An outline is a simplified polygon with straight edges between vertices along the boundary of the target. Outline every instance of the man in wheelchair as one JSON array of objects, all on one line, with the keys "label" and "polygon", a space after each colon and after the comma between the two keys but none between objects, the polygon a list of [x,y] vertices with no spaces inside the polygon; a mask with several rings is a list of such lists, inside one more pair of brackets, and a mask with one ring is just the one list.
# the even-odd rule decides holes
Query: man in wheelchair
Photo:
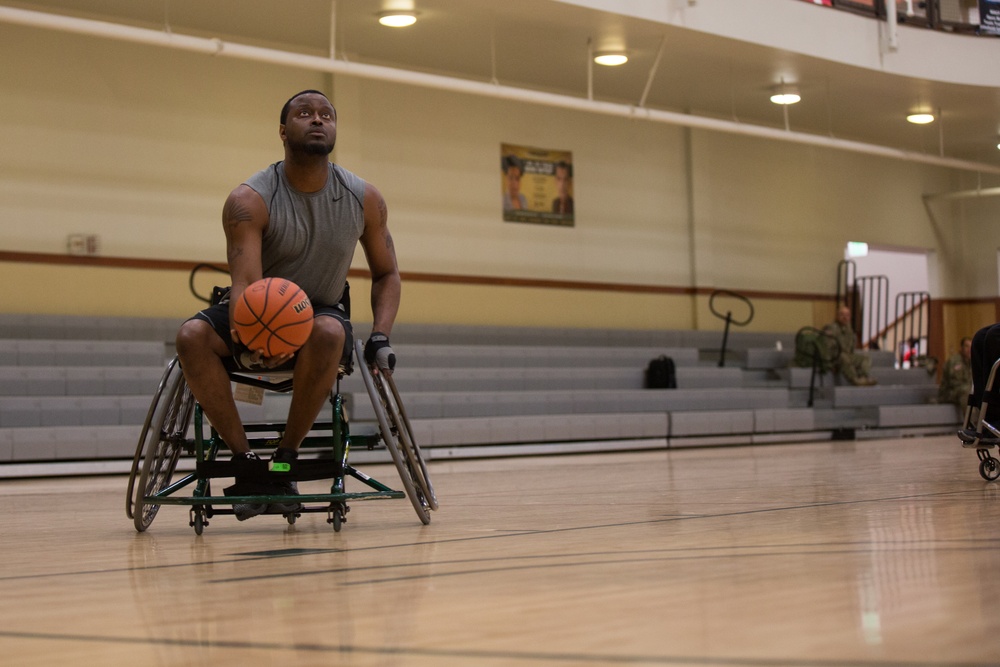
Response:
[{"label": "man in wheelchair", "polygon": [[970,361],[972,380],[972,389],[969,395],[963,428],[959,433],[960,438],[966,446],[978,447],[982,445],[992,446],[1000,440],[1000,391],[996,384],[997,369],[1000,365],[1000,323],[984,326],[976,332],[972,339]]},{"label": "man in wheelchair", "polygon": [[[241,370],[292,370],[292,399],[282,439],[270,459],[277,462],[295,461],[299,448],[333,389],[343,359],[350,359],[352,332],[345,298],[347,275],[358,241],[363,248],[371,274],[372,333],[364,348],[365,361],[390,374],[396,361],[388,339],[399,307],[401,285],[392,239],[387,226],[387,208],[379,189],[328,160],[336,141],[337,112],[323,92],[308,89],[291,97],[281,109],[279,134],[284,146],[284,159],[256,173],[232,191],[223,208],[223,221],[232,285],[228,299],[199,312],[181,326],[176,339],[177,353],[187,384],[221,438],[232,452],[234,462],[260,460],[250,448],[233,396],[229,372]],[[263,277],[281,277],[293,281],[305,291],[314,307],[314,323],[310,336],[296,354],[266,358],[245,349],[231,324],[232,308],[248,285]],[[234,485],[226,490],[227,495],[296,495],[294,482],[260,484],[237,473]],[[233,506],[239,521],[267,512],[295,512],[298,504],[274,506],[254,504]]]}]

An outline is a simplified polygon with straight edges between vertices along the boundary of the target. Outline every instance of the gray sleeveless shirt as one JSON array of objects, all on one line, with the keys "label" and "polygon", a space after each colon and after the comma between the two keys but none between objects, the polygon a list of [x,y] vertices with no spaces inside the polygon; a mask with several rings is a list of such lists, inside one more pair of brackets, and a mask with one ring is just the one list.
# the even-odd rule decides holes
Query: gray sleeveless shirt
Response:
[{"label": "gray sleeveless shirt", "polygon": [[316,306],[334,306],[340,301],[357,244],[364,230],[363,207],[365,180],[332,163],[325,187],[316,193],[302,193],[291,187],[286,178],[283,162],[278,162],[250,177],[244,182],[262,197],[268,209],[269,219],[262,244],[262,267],[264,277],[283,277],[298,284]]}]

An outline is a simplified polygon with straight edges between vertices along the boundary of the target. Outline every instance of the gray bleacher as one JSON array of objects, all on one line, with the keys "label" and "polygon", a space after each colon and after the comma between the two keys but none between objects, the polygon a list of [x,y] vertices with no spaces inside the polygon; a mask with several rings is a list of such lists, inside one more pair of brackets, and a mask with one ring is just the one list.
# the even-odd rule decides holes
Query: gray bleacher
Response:
[{"label": "gray bleacher", "polygon": [[[959,419],[953,406],[929,404],[936,391],[933,378],[920,369],[893,369],[891,355],[879,352],[872,358],[877,387],[850,387],[826,375],[815,387],[813,406],[807,406],[811,369],[789,368],[794,334],[731,332],[725,363],[719,365],[721,332],[580,330],[401,324],[392,333],[399,364],[395,377],[416,437],[429,459],[744,444],[828,439],[849,429],[858,437],[890,437],[951,432]],[[152,396],[172,350],[171,342],[180,320],[0,315],[0,475],[4,463],[131,459]],[[375,429],[374,413],[358,372],[341,380],[355,432]],[[663,354],[675,359],[678,389],[643,389],[644,368],[651,358]],[[268,394],[262,407],[240,404],[244,417],[283,420],[290,396]]]}]

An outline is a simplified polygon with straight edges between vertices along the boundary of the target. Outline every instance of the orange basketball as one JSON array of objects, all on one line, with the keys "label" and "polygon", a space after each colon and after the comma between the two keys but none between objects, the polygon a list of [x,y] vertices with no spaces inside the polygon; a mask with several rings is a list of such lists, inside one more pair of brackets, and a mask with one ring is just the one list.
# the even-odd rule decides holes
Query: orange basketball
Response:
[{"label": "orange basketball", "polygon": [[313,324],[313,308],[305,292],[290,280],[279,278],[264,278],[253,283],[246,288],[235,305],[233,325],[242,343],[252,350],[259,351],[266,357],[294,353],[308,340]]}]

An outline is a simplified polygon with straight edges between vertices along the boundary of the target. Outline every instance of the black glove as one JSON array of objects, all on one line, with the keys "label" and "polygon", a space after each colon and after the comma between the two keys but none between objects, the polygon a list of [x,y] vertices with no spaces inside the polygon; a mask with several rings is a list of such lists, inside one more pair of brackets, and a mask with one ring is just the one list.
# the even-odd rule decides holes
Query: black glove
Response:
[{"label": "black glove", "polygon": [[394,368],[396,361],[395,355],[390,345],[388,336],[380,332],[373,332],[366,343],[364,350],[364,356],[366,363],[370,366],[374,364],[381,370],[391,372]]}]

